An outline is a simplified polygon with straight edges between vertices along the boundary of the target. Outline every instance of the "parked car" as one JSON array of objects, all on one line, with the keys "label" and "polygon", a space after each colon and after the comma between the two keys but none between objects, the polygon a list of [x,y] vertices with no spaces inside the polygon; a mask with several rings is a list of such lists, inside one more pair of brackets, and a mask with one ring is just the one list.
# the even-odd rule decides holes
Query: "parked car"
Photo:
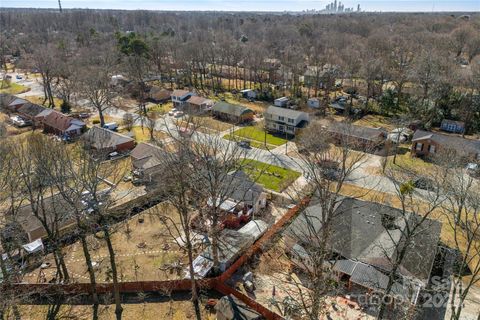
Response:
[{"label": "parked car", "polygon": [[184,112],[182,111],[178,111],[174,113],[174,117],[176,118],[180,118],[180,117],[184,116]]},{"label": "parked car", "polygon": [[108,153],[108,158],[109,160],[113,160],[118,159],[123,157],[123,155],[117,152],[113,152],[109,154]]},{"label": "parked car", "polygon": [[13,125],[14,125],[19,128],[28,126],[32,125],[32,122],[19,116],[11,116],[10,119]]},{"label": "parked car", "polygon": [[243,141],[240,141],[237,143],[240,147],[248,149],[251,148],[250,145],[250,141],[246,140],[241,140]]},{"label": "parked car", "polygon": [[168,113],[169,116],[174,116],[174,115],[178,110],[176,108],[172,108]]},{"label": "parked car", "polygon": [[119,128],[118,127],[117,123],[113,122],[112,123],[108,123],[104,124],[103,128],[113,131],[115,131]]},{"label": "parked car", "polygon": [[21,80],[22,78],[22,76],[17,74],[16,77],[17,80]]}]

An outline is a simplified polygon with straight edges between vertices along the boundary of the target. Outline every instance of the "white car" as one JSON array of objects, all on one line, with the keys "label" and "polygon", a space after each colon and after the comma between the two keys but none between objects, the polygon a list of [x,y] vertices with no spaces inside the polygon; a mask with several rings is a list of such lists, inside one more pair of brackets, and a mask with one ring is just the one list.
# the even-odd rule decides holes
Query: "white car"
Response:
[{"label": "white car", "polygon": [[175,114],[178,110],[176,108],[174,108],[172,109],[168,112],[169,117],[170,116],[174,116]]},{"label": "white car", "polygon": [[174,117],[179,118],[183,116],[184,116],[184,112],[182,111],[178,111],[174,113]]}]

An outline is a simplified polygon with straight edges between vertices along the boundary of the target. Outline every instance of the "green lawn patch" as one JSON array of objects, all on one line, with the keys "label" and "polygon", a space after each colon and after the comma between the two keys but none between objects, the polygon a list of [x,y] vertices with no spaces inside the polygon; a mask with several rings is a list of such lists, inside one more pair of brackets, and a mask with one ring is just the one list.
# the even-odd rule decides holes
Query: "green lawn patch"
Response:
[{"label": "green lawn patch", "polygon": [[281,192],[297,179],[301,174],[295,171],[277,166],[249,159],[242,159],[241,164],[242,170],[249,175],[251,179],[260,184],[267,189],[269,189],[277,192]]},{"label": "green lawn patch", "polygon": [[284,144],[288,141],[286,139],[267,133],[266,136],[264,130],[258,126],[248,126],[250,127],[245,127],[235,131],[231,134],[224,136],[224,138],[231,140],[247,139],[251,141],[255,141],[260,143],[265,149],[265,140],[267,145],[279,146]]},{"label": "green lawn patch", "polygon": [[2,93],[13,94],[13,95],[22,93],[26,92],[30,90],[31,89],[27,87],[16,83],[4,83],[3,79],[1,82],[0,80],[0,93]]}]

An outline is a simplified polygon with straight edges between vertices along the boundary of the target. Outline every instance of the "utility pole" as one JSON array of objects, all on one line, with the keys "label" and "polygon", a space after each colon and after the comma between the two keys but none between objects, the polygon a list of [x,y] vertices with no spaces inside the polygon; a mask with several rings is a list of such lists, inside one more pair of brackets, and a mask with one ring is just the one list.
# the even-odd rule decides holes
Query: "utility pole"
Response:
[{"label": "utility pole", "polygon": [[59,11],[62,12],[61,0],[58,0],[59,7]]}]

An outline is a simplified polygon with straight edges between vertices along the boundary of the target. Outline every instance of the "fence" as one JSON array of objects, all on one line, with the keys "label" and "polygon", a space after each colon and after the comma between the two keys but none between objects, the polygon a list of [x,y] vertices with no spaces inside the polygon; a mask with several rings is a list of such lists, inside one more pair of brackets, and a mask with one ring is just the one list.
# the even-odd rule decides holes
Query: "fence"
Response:
[{"label": "fence", "polygon": [[[254,300],[240,292],[226,285],[225,282],[243,265],[254,255],[261,252],[274,236],[284,228],[287,223],[299,213],[309,203],[310,199],[305,197],[296,207],[291,209],[270,228],[265,232],[263,236],[238,259],[223,273],[219,277],[202,279],[196,281],[198,288],[205,289],[213,289],[225,295],[231,294],[251,308],[264,316],[267,320],[279,320],[283,318]],[[26,294],[34,292],[39,292],[43,294],[52,294],[71,295],[90,294],[93,290],[92,284],[86,283],[58,284],[34,284],[18,283],[7,286],[3,286],[2,290],[12,290],[17,294]],[[159,292],[172,293],[186,291],[190,291],[192,283],[190,279],[183,279],[181,280],[123,282],[119,283],[119,289],[120,293]],[[98,294],[112,293],[114,288],[112,283],[102,283],[96,285],[96,290]]]}]

